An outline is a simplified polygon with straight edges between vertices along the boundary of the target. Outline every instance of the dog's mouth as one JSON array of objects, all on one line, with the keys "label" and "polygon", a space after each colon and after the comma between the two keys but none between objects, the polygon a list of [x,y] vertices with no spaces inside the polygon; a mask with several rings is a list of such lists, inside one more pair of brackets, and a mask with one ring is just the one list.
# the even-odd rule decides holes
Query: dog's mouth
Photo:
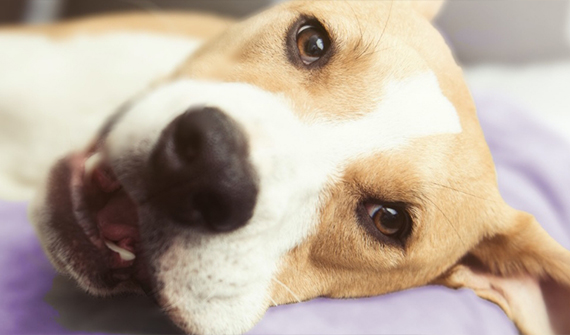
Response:
[{"label": "dog's mouth", "polygon": [[[66,169],[68,190],[59,187],[59,193],[68,193],[69,199],[66,208],[59,208],[57,213],[53,214],[52,221],[66,222],[52,225],[58,232],[61,241],[69,251],[68,259],[62,259],[63,263],[73,263],[78,277],[85,277],[104,294],[124,289],[141,288],[146,291],[150,288],[149,277],[142,250],[137,207],[116,177],[111,167],[106,161],[102,153],[93,149],[86,152],[73,154],[60,162]],[[54,172],[55,176],[63,173]]]},{"label": "dog's mouth", "polygon": [[[101,153],[97,152],[84,159],[82,177],[79,182],[78,189],[80,194],[75,194],[79,201],[75,210],[78,215],[78,222],[84,229],[87,235],[97,247],[101,247],[101,241],[112,252],[109,266],[113,269],[118,269],[131,267],[135,260],[140,241],[138,229],[138,218],[135,205],[118,181],[109,165],[104,162]],[[72,188],[77,187],[72,184]],[[73,179],[72,183],[77,182]]]}]

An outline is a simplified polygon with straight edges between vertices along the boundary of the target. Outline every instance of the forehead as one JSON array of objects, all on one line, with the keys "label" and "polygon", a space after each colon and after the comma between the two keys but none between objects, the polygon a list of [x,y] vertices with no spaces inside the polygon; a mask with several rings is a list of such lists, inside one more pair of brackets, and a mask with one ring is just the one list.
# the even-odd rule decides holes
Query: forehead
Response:
[{"label": "forehead", "polygon": [[[480,167],[468,169],[475,174],[488,171],[492,164],[477,120],[474,106],[461,72],[444,40],[425,18],[400,1],[294,1],[285,3],[235,26],[224,35],[207,44],[184,64],[174,75],[175,79],[188,77],[218,81],[246,83],[283,97],[290,103],[290,110],[306,123],[320,124],[339,149],[343,148],[353,159],[359,167],[358,159],[397,148],[400,155],[409,155],[418,139],[432,144],[430,150],[445,151],[447,158],[440,160],[441,168],[455,175],[464,175],[465,170],[450,170],[444,162],[474,160],[468,157],[480,157]],[[287,53],[287,39],[292,27],[304,18],[313,18],[321,22],[331,37],[334,53],[326,65],[315,69],[302,69],[290,63]],[[422,165],[422,159],[410,159],[408,164]],[[432,137],[440,134],[453,134],[454,136]],[[469,141],[473,143],[458,148]]]},{"label": "forehead", "polygon": [[[369,166],[360,161],[391,150],[391,155],[408,155],[407,166],[421,166],[424,161],[437,162],[439,169],[445,170],[450,177],[467,177],[471,175],[493,175],[491,159],[479,126],[471,96],[464,82],[461,72],[444,40],[425,18],[400,1],[291,1],[281,5],[232,27],[228,32],[208,43],[192,57],[174,74],[173,79],[190,78],[227,82],[247,83],[285,98],[292,112],[309,125],[319,125],[317,133],[329,138],[341,152],[348,153],[337,157],[351,157],[351,163],[363,169]],[[331,37],[334,53],[326,65],[315,69],[305,69],[292,65],[288,58],[287,41],[292,27],[304,18],[313,18],[321,22]],[[436,151],[444,156],[436,159],[434,154],[409,157],[418,146],[429,144],[428,152]],[[467,169],[450,169],[452,161],[457,166],[466,161],[477,161]],[[454,136],[431,136],[441,134]]]},{"label": "forehead", "polygon": [[[311,118],[315,116],[331,119],[347,119],[360,116],[374,110],[376,105],[390,85],[429,72],[434,74],[445,96],[449,97],[452,89],[462,86],[461,75],[448,49],[439,34],[424,18],[397,2],[369,1],[308,1],[286,3],[240,24],[206,46],[180,68],[176,75],[216,80],[249,83],[271,92],[281,93],[290,98],[294,106],[293,110],[302,117]],[[293,26],[304,18],[314,18],[321,22],[331,36],[334,53],[325,66],[309,70],[293,66],[289,60],[286,42]],[[449,100],[455,105],[454,99]]]}]

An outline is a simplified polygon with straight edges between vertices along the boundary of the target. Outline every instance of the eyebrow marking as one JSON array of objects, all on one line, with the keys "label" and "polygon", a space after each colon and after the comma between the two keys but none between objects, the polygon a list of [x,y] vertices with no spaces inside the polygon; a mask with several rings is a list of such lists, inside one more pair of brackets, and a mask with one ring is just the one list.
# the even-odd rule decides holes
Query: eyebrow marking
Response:
[{"label": "eyebrow marking", "polygon": [[[342,161],[360,155],[397,149],[403,147],[411,140],[432,135],[461,133],[462,129],[459,117],[455,108],[443,94],[439,86],[438,80],[433,72],[426,72],[402,81],[392,82],[387,85],[384,93],[375,109],[361,118],[354,120],[334,122],[316,122],[309,126],[316,135],[328,143],[327,147],[332,149],[336,152],[335,156]],[[338,155],[339,151],[343,153]]]}]

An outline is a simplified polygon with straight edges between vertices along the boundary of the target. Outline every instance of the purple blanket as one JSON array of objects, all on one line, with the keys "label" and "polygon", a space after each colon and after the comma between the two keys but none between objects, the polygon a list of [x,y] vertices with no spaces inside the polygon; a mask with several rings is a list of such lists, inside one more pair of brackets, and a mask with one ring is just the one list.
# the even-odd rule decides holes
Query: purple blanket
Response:
[{"label": "purple blanket", "polygon": [[[176,333],[177,329],[169,323],[156,307],[143,297],[123,297],[111,299],[95,299],[84,294],[76,288],[75,284],[55,274],[42,252],[26,218],[26,204],[0,203],[0,334],[152,333]],[[458,334],[517,334],[516,329],[497,306],[476,297],[470,290],[455,291],[440,287],[427,287],[373,298],[349,300],[319,299],[304,303],[272,308],[250,333],[255,334],[277,333],[282,334],[302,333],[335,334],[359,333],[389,334],[416,333]],[[554,238],[564,246],[570,249],[570,146],[516,106],[501,99],[488,96],[477,98],[480,120],[496,161],[501,191],[506,201],[516,208],[532,212]]]}]

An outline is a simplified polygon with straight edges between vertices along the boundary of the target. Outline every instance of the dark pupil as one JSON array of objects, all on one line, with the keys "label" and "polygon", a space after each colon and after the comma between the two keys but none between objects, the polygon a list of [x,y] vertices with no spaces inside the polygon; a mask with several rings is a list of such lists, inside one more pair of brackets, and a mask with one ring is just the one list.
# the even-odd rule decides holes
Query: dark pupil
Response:
[{"label": "dark pupil", "polygon": [[402,225],[402,217],[398,211],[392,208],[388,208],[384,207],[381,211],[380,215],[381,215],[380,219],[383,226],[388,229],[399,229]]},{"label": "dark pupil", "polygon": [[325,49],[325,43],[321,36],[317,34],[313,34],[307,41],[305,44],[304,50],[306,55],[312,57],[317,57],[322,55]]}]

